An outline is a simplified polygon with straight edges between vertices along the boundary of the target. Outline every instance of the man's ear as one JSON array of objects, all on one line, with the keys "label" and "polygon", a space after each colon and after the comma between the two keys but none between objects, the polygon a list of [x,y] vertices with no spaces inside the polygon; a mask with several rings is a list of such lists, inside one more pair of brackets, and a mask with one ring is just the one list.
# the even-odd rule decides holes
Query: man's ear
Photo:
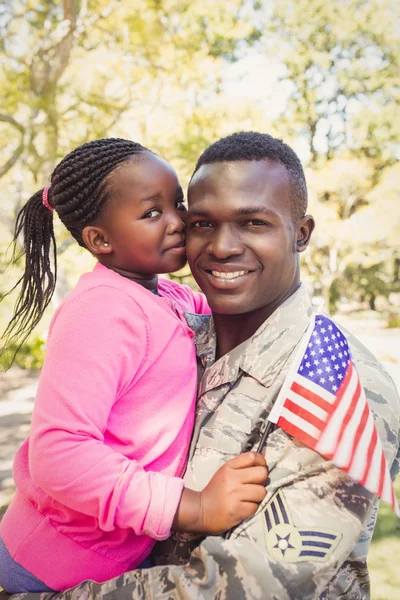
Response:
[{"label": "man's ear", "polygon": [[296,226],[296,251],[300,253],[305,251],[310,241],[312,233],[315,227],[315,223],[314,218],[310,215],[306,215],[297,221]]},{"label": "man's ear", "polygon": [[85,244],[87,248],[91,253],[95,255],[106,254],[110,254],[112,251],[112,247],[111,242],[109,242],[103,228],[89,225],[84,228],[82,232],[82,237]]}]

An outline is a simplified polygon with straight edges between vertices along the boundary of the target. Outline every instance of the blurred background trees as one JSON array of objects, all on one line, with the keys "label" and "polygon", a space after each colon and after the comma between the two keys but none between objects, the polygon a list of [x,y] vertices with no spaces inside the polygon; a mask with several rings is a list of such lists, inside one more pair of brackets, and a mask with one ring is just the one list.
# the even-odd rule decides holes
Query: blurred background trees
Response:
[{"label": "blurred background trees", "polygon": [[[310,192],[310,208],[318,222],[312,246],[303,259],[309,287],[332,310],[385,309],[390,323],[399,324],[394,305],[400,294],[400,200],[399,196],[400,82],[400,4],[395,0],[285,0],[262,2],[249,0],[7,0],[0,6],[0,175],[2,186],[0,234],[0,262],[4,267],[16,213],[32,192],[46,184],[55,165],[68,151],[87,140],[108,136],[129,137],[151,147],[172,163],[186,185],[198,155],[209,143],[235,130],[254,129],[280,136],[297,150],[306,168]],[[78,248],[64,229],[58,225],[60,275],[55,305],[92,263],[91,257]],[[2,312],[0,326],[8,320],[12,306],[10,301]],[[8,289],[10,278],[0,280],[0,294]],[[191,277],[186,269],[176,276],[185,282]],[[38,334],[45,335],[46,320]]]}]

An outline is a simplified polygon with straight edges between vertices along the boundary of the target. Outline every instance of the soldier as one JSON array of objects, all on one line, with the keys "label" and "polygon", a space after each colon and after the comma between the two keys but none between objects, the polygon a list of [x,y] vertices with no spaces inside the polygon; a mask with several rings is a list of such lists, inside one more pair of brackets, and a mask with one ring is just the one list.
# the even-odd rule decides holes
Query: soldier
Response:
[{"label": "soldier", "polygon": [[[185,481],[187,486],[201,491],[219,467],[229,459],[247,450],[256,448],[267,417],[282,386],[313,312],[311,301],[300,281],[299,254],[307,248],[314,226],[313,218],[307,214],[307,188],[299,159],[287,145],[269,135],[247,132],[229,136],[210,146],[200,157],[189,186],[189,209],[187,221],[187,255],[195,279],[207,296],[213,314],[213,318],[186,315],[194,332],[202,378],[199,388],[197,418]],[[155,568],[133,571],[103,584],[88,582],[55,597],[70,600],[106,597],[114,600],[159,599],[239,599],[256,598],[264,600],[368,599],[370,595],[366,557],[377,514],[378,500],[327,460],[277,428],[268,438],[265,450],[269,469],[268,494],[255,515],[237,527],[230,535],[201,538],[181,534],[161,544],[154,556]],[[371,354],[350,333],[346,333],[356,367],[373,413],[392,475],[397,474],[399,459],[399,398],[392,380]],[[24,600],[40,596],[23,594]]]}]

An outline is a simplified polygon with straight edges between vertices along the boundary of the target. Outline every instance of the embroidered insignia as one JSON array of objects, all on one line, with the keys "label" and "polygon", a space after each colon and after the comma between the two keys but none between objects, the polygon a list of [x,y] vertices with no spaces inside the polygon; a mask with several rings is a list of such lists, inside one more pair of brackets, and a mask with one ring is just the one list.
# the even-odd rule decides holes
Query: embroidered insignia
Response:
[{"label": "embroidered insignia", "polygon": [[265,519],[265,534],[268,553],[275,559],[281,562],[302,562],[306,561],[315,562],[322,562],[327,560],[337,546],[342,536],[334,531],[309,527],[296,527],[293,523],[282,491],[279,491],[268,505],[264,513]]}]

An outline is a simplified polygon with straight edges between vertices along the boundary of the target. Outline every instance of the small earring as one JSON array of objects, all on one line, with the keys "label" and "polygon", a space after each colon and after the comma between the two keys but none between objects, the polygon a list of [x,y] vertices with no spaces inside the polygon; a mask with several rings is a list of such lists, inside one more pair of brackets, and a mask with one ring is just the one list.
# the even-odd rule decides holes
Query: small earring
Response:
[{"label": "small earring", "polygon": [[107,246],[108,248],[109,244],[108,242],[104,242],[103,244],[106,248]]}]

